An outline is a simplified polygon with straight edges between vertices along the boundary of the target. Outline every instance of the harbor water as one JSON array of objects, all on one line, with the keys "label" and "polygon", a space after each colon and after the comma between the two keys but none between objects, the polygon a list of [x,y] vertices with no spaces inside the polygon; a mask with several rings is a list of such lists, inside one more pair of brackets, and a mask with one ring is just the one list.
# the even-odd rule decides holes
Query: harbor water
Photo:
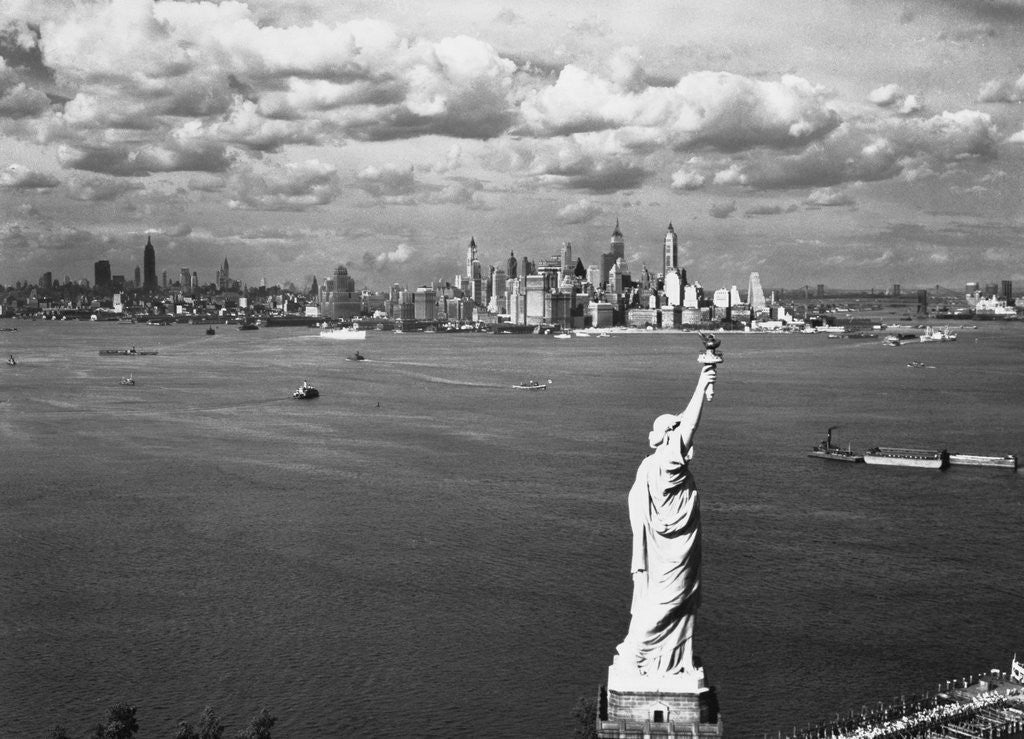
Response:
[{"label": "harbor water", "polygon": [[[370,332],[364,342],[330,341],[309,328],[218,329],[214,336],[193,325],[3,321],[0,352],[19,360],[0,371],[0,737],[44,736],[58,722],[81,737],[119,700],[136,704],[141,737],[165,737],[212,705],[232,735],[262,706],[278,717],[274,736],[563,737],[573,734],[572,710],[581,696],[595,697],[628,623],[630,547],[626,497],[655,415],[682,409],[695,384],[701,341],[693,334],[653,332],[557,340],[541,336]],[[960,330],[957,342],[884,347],[880,340],[833,340],[821,335],[721,335],[725,362],[697,436],[693,470],[703,499],[704,587],[696,640],[729,737],[771,736],[994,667],[1005,669],[1024,644],[1024,474],[964,466],[941,471],[838,464],[806,456],[830,426],[840,447],[899,446],[978,454],[1024,454],[1024,325],[985,323]],[[291,392],[306,379],[321,390],[317,400],[293,401]],[[99,349],[133,347],[158,355],[100,356]],[[542,393],[512,389],[530,377],[548,386]],[[345,361],[358,348],[367,361]]]}]

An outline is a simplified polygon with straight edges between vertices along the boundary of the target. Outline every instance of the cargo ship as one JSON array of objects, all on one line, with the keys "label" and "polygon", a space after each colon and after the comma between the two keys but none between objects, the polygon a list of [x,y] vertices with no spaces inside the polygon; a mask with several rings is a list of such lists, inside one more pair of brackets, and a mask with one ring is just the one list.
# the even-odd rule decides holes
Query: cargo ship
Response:
[{"label": "cargo ship", "polygon": [[878,446],[864,451],[864,462],[868,464],[895,466],[902,466],[935,469],[945,469],[949,463],[949,453],[945,450],[936,450],[890,447],[884,447]]}]

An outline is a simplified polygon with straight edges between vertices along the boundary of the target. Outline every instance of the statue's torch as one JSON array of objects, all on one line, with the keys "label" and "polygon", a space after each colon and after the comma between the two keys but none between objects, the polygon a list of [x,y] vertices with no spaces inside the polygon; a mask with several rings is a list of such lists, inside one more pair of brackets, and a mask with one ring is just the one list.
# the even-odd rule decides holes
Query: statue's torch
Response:
[{"label": "statue's torch", "polygon": [[[707,334],[698,332],[704,344],[704,350],[698,356],[698,362],[706,366],[711,366],[719,364],[723,362],[724,358],[718,348],[722,342],[712,334]],[[708,402],[712,401],[714,393],[714,387],[712,382],[705,388],[705,397]]]}]

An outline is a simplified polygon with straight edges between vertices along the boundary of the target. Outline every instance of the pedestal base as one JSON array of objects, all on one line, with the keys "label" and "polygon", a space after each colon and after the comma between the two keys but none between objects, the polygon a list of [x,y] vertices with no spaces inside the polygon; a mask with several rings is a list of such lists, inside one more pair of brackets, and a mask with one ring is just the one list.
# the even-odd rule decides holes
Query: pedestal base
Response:
[{"label": "pedestal base", "polygon": [[602,708],[597,723],[597,735],[602,739],[645,739],[649,737],[681,738],[692,739],[699,737],[722,737],[722,727],[713,690],[705,686],[703,668],[679,675],[653,677],[622,669],[613,664],[609,669],[607,687],[599,702]]}]

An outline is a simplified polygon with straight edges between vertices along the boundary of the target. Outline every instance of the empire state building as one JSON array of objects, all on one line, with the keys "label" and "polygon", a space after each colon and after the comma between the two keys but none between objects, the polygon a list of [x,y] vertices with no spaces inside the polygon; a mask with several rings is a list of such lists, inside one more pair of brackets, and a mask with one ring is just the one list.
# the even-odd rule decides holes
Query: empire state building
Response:
[{"label": "empire state building", "polygon": [[156,269],[155,250],[151,242],[151,237],[147,235],[147,243],[145,246],[143,264],[144,269],[143,280],[143,287],[146,292],[155,292],[158,287]]}]

